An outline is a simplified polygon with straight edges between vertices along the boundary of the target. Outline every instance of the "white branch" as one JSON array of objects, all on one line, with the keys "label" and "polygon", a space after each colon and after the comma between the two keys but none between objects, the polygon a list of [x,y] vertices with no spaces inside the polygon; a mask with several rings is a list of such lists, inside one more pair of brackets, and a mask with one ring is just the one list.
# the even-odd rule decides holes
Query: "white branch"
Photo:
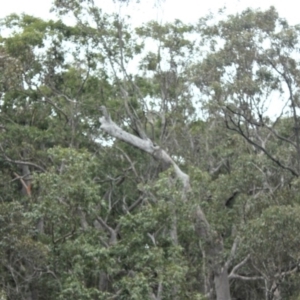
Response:
[{"label": "white branch", "polygon": [[103,117],[100,118],[101,127],[100,128],[110,135],[129,144],[138,148],[151,155],[156,159],[162,161],[168,165],[172,165],[178,178],[182,183],[184,187],[185,191],[187,191],[190,189],[189,176],[180,169],[179,167],[169,155],[169,154],[162,149],[158,146],[154,146],[150,139],[142,139],[121,129],[117,124],[112,121],[105,107],[102,105],[101,109],[103,113]]}]

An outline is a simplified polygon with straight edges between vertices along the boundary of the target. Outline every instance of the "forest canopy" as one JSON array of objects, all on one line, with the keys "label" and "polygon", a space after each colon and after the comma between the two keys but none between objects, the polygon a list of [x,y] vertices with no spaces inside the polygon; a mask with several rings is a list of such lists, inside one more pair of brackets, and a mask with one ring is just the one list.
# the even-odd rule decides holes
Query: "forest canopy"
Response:
[{"label": "forest canopy", "polygon": [[[27,14],[6,16],[0,23],[0,62],[0,298],[13,300],[100,299],[127,299],[180,300],[187,299],[300,300],[300,187],[300,117],[300,26],[292,26],[279,16],[274,6],[265,11],[248,9],[235,15],[200,18],[197,24],[185,24],[179,20],[164,24],[153,21],[136,28],[116,14],[107,14],[88,0],[56,1],[52,11],[57,17],[47,21]],[[66,15],[71,15],[76,22],[72,26],[64,22]]]}]

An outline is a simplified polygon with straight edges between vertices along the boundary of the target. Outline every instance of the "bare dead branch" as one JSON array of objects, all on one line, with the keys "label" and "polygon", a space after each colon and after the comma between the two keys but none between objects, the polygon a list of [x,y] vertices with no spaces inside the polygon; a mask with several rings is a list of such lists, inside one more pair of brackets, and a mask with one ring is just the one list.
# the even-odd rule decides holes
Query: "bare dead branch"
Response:
[{"label": "bare dead branch", "polygon": [[100,118],[101,128],[103,130],[110,135],[135,147],[151,155],[156,159],[162,161],[168,165],[172,165],[174,169],[178,179],[182,182],[185,191],[189,191],[190,189],[189,176],[181,170],[171,157],[162,149],[158,146],[154,146],[151,140],[149,139],[146,140],[138,137],[125,131],[112,121],[105,107],[103,105],[101,108],[104,116]]}]

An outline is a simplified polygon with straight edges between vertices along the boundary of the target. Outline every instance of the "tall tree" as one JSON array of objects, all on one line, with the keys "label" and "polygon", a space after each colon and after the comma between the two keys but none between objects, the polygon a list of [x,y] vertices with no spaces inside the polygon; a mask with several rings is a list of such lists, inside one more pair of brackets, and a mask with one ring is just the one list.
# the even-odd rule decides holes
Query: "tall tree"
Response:
[{"label": "tall tree", "polygon": [[[264,12],[248,10],[212,25],[213,20],[203,19],[195,26],[183,24],[180,20],[162,25],[154,21],[134,29],[117,15],[106,15],[90,1],[55,2],[54,8],[60,21],[46,21],[26,15],[12,15],[2,20],[1,25],[7,34],[0,39],[0,69],[1,101],[0,115],[1,239],[0,294],[9,299],[278,299],[297,299],[300,292],[297,284],[299,265],[298,213],[299,209],[297,108],[298,82],[298,27],[290,27],[272,8]],[[275,119],[267,108],[267,102],[287,95],[286,106]],[[73,17],[74,25],[69,26],[64,23],[66,15]]]}]

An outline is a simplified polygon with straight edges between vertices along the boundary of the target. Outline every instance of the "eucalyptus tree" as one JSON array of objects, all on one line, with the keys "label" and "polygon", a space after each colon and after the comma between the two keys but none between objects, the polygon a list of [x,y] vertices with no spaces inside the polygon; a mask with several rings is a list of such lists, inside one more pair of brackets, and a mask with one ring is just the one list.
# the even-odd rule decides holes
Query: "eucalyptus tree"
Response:
[{"label": "eucalyptus tree", "polygon": [[[299,91],[299,26],[290,26],[286,20],[280,18],[273,7],[266,11],[254,11],[249,9],[238,15],[233,15],[211,26],[207,26],[207,20],[200,21],[198,25],[198,31],[202,36],[205,44],[210,44],[210,49],[202,61],[194,65],[190,70],[195,84],[205,96],[207,111],[211,118],[216,117],[220,118],[227,129],[238,134],[249,144],[253,159],[246,159],[255,167],[261,182],[255,183],[249,191],[251,198],[261,198],[262,202],[244,225],[251,231],[244,233],[244,241],[248,246],[249,255],[243,262],[251,267],[246,272],[253,275],[253,280],[258,280],[257,285],[264,289],[266,299],[288,298],[290,294],[287,282],[289,275],[297,273],[298,263],[298,256],[290,253],[288,259],[283,257],[282,246],[276,245],[275,233],[286,237],[290,235],[295,225],[276,227],[269,218],[272,214],[282,221],[287,218],[290,212],[298,209],[297,189],[293,182],[298,182],[299,172],[299,121],[297,100]],[[269,265],[265,262],[258,263],[261,251],[257,250],[250,250],[265,233],[262,244],[267,249],[267,235],[272,231],[275,244],[271,247],[276,249],[268,257]],[[292,244],[298,241],[297,235],[293,233],[288,243]],[[264,234],[254,226],[269,227]],[[238,277],[241,280],[251,280],[252,276]],[[280,252],[280,263],[276,260],[277,250]],[[291,218],[291,222],[297,222],[296,218]]]},{"label": "eucalyptus tree", "polygon": [[[126,65],[141,48],[126,25],[115,16],[104,15],[94,6],[88,8],[94,22],[92,27],[84,17],[85,10],[70,2],[70,7],[59,7],[62,14],[74,10],[76,26],[67,26],[62,21],[48,22],[26,15],[21,16],[13,15],[3,20],[2,26],[12,32],[1,39],[3,70],[1,80],[2,87],[1,120],[3,131],[1,138],[1,162],[4,167],[1,173],[6,190],[3,200],[3,214],[12,206],[17,218],[9,218],[8,226],[3,226],[3,238],[9,242],[2,244],[2,289],[7,298],[88,299],[106,299],[119,297],[125,299],[139,299],[143,297],[167,298],[184,297],[183,280],[187,271],[186,263],[179,245],[175,242],[177,234],[173,216],[174,206],[164,202],[155,204],[159,199],[146,189],[152,177],[157,178],[157,165],[139,152],[113,141],[114,147],[104,146],[106,137],[98,134],[99,105],[107,105],[127,129],[142,135],[144,125],[136,115],[144,116],[143,105],[140,101],[145,92],[138,85],[138,79],[128,73]],[[165,189],[165,179],[161,187],[151,184],[151,189]],[[173,197],[171,191],[160,197]],[[15,227],[15,235],[10,232],[10,227]],[[16,247],[14,240],[20,240]]]},{"label": "eucalyptus tree", "polygon": [[[296,283],[298,267],[298,210],[297,59],[293,52],[297,47],[298,27],[291,27],[272,9],[265,12],[248,10],[239,15],[231,16],[214,26],[209,19],[201,20],[197,26],[187,25],[178,20],[164,25],[151,22],[133,30],[124,18],[103,13],[92,1],[55,1],[53,9],[60,21],[46,21],[26,15],[11,15],[0,23],[9,35],[1,36],[0,61],[1,106],[0,115],[0,175],[3,189],[1,207],[1,293],[10,299],[163,299],[274,299],[296,297],[299,290]],[[286,95],[287,90],[293,117],[281,115],[275,120],[268,116],[265,101]],[[74,25],[68,25],[63,21],[71,19]]]}]

